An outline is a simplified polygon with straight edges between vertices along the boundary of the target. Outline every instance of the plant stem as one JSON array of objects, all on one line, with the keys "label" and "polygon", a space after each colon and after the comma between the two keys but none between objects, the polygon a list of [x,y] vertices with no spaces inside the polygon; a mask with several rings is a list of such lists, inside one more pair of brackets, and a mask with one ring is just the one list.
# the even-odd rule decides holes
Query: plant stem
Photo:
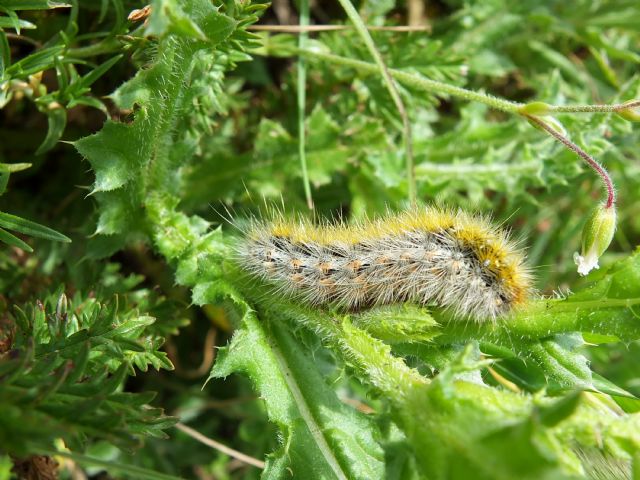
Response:
[{"label": "plant stem", "polygon": [[[432,93],[456,97],[485,104],[497,110],[515,114],[523,114],[520,110],[525,104],[495,97],[484,93],[450,85],[445,83],[429,79],[417,74],[394,69],[388,69],[389,74],[404,85]],[[640,107],[640,99],[625,103],[608,105],[547,105],[547,113],[611,113]],[[307,50],[301,51],[297,49],[297,54],[315,58],[336,64],[347,66],[363,72],[374,73],[378,71],[376,66],[368,62],[313,50]]]},{"label": "plant stem", "polygon": [[74,58],[82,58],[93,57],[98,55],[121,51],[123,43],[115,37],[110,37],[99,42],[83,47],[71,48],[67,50],[67,56]]},{"label": "plant stem", "polygon": [[370,34],[357,11],[349,0],[338,0],[353,24],[360,37],[361,37],[375,61],[377,69],[382,76],[385,84],[395,104],[403,124],[403,137],[405,149],[406,161],[406,170],[408,186],[408,193],[409,201],[411,205],[415,204],[416,198],[416,185],[413,154],[411,124],[405,107],[396,85],[389,70],[385,64],[383,59],[380,53],[377,49]]},{"label": "plant stem", "polygon": [[[313,210],[313,202],[311,192],[307,166],[305,146],[306,142],[305,119],[306,91],[306,62],[303,56],[299,56],[297,66],[297,96],[298,118],[298,145],[301,168],[306,201],[309,209]],[[309,23],[309,0],[301,0],[300,5],[300,26],[305,28]],[[308,33],[302,32],[299,37],[298,44],[300,49],[305,49]]]},{"label": "plant stem", "polygon": [[206,436],[194,429],[182,423],[178,422],[175,427],[194,439],[235,459],[241,462],[261,469],[265,469],[265,463],[262,461],[238,451]]},{"label": "plant stem", "polygon": [[555,129],[538,117],[527,114],[521,114],[532,123],[547,132],[558,141],[585,161],[589,167],[595,171],[602,179],[606,191],[607,197],[605,207],[610,208],[615,204],[615,189],[610,176],[604,167],[601,166],[596,160],[574,143]]}]

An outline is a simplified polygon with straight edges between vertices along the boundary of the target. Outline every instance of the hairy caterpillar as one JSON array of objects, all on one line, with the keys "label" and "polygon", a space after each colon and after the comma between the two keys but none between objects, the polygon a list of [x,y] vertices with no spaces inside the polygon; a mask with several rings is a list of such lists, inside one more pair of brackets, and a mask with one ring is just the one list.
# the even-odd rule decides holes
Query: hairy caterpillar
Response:
[{"label": "hairy caterpillar", "polygon": [[434,207],[421,207],[402,213],[350,226],[342,224],[316,226],[305,220],[291,221],[279,216],[268,222],[252,221],[238,250],[238,260],[244,270],[277,287],[277,292],[298,298],[313,305],[329,305],[352,311],[379,305],[410,301],[422,304],[433,304],[450,309],[458,316],[471,317],[477,320],[494,319],[507,313],[525,301],[531,289],[531,278],[523,255],[509,239],[507,233],[480,216]]}]

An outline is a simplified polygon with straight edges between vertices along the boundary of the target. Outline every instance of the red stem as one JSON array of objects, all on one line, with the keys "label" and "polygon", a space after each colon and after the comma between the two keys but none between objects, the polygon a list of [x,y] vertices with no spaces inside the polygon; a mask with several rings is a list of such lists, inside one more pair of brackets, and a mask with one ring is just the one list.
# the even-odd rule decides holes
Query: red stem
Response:
[{"label": "red stem", "polygon": [[566,137],[546,123],[535,116],[524,114],[527,119],[544,130],[565,146],[576,154],[581,158],[602,178],[607,194],[607,200],[604,208],[611,208],[614,204],[616,199],[614,186],[610,176],[605,168],[599,164],[596,160]]}]

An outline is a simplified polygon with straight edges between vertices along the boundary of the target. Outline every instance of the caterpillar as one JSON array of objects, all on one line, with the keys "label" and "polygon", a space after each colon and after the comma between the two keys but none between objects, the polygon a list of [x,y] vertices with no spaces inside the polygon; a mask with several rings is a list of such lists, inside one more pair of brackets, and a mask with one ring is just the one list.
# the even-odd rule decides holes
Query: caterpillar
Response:
[{"label": "caterpillar", "polygon": [[493,320],[506,314],[525,302],[531,292],[531,276],[523,254],[509,238],[506,231],[494,225],[485,217],[438,207],[419,207],[408,211],[350,225],[325,223],[319,226],[302,219],[291,221],[278,214],[270,221],[253,220],[245,231],[245,237],[237,249],[238,262],[244,271],[276,287],[275,293],[295,297],[311,305],[335,307],[349,311],[357,311],[375,306],[403,302],[431,304],[451,310],[456,317],[472,318],[478,321]]}]

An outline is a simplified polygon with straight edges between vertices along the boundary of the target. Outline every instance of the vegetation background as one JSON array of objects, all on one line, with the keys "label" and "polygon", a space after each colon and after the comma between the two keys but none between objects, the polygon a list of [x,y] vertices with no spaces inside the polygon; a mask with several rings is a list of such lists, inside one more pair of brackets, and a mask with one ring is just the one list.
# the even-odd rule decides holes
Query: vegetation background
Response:
[{"label": "vegetation background", "polygon": [[[640,255],[632,253],[640,238],[640,219],[637,108],[601,108],[640,98],[640,4],[635,0],[517,1],[328,1],[295,3],[279,0],[270,5],[240,0],[153,0],[149,14],[142,3],[123,0],[80,1],[0,0],[0,295],[0,478],[290,478],[486,479],[640,478],[640,374],[636,360],[640,349]],[[401,305],[350,316],[269,298],[257,285],[247,287],[228,259],[238,235],[216,212],[228,210],[239,220],[260,212],[263,200],[306,215],[311,198],[317,217],[341,216],[349,221],[407,207],[412,194],[422,203],[438,202],[488,214],[510,226],[526,248],[541,297],[507,323],[481,325],[449,321],[443,312]],[[582,280],[572,263],[587,213],[601,200],[599,178],[572,153],[526,120],[529,113],[551,124],[609,168],[618,190],[618,229],[599,270]],[[280,29],[307,23],[337,27],[305,35]],[[372,52],[383,59],[395,81],[386,79]],[[377,50],[370,49],[365,23]]]}]

